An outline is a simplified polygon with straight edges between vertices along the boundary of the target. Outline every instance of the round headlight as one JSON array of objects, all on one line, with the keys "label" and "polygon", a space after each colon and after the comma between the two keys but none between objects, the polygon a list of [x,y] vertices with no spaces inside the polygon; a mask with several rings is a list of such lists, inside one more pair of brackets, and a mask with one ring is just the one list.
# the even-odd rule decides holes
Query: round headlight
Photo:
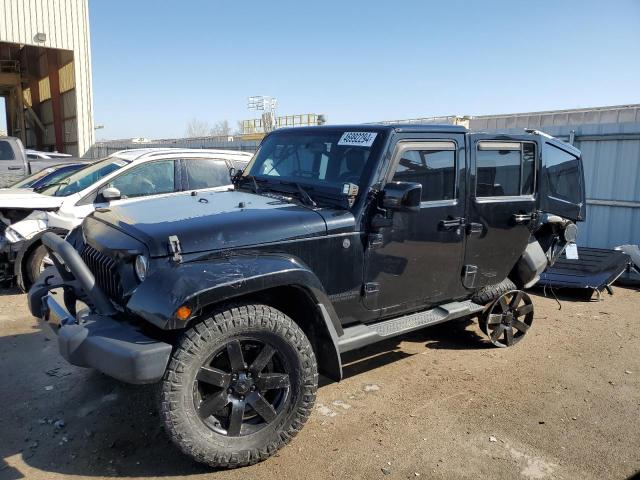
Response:
[{"label": "round headlight", "polygon": [[143,255],[138,255],[135,260],[135,272],[138,278],[141,282],[145,280],[147,274],[148,266],[148,259]]}]

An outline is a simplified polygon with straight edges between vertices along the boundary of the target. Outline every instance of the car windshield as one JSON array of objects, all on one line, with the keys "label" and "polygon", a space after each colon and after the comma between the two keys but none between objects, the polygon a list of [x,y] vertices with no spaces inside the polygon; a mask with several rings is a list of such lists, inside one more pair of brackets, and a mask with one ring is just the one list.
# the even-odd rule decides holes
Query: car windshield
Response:
[{"label": "car windshield", "polygon": [[328,187],[342,192],[345,183],[362,185],[368,178],[373,167],[371,160],[382,143],[382,134],[374,132],[334,130],[315,133],[302,130],[295,132],[273,133],[266,138],[243,174],[259,180],[275,180],[320,187]]},{"label": "car windshield", "polygon": [[56,170],[55,168],[46,168],[30,175],[15,183],[8,188],[30,188],[34,183],[50,174]]},{"label": "car windshield", "polygon": [[114,157],[110,157],[75,172],[63,179],[44,188],[37,192],[46,195],[60,197],[71,195],[76,193],[92,185],[101,179],[114,171],[127,165],[129,162],[120,158]]}]

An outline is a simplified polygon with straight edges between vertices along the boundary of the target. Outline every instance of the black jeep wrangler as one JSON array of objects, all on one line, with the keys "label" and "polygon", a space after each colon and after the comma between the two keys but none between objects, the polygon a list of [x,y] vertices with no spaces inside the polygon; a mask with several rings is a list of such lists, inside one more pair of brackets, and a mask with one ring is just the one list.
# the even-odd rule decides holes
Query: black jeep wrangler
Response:
[{"label": "black jeep wrangler", "polygon": [[579,150],[535,130],[518,135],[471,133],[459,126],[356,126],[282,129],[267,135],[246,170],[235,175],[235,190],[221,193],[192,193],[98,210],[64,240],[50,233],[43,240],[55,262],[29,291],[30,312],[55,326],[61,354],[74,365],[94,368],[130,384],[160,382],[160,408],[168,433],[183,451],[208,465],[230,467],[248,465],[267,458],[294,437],[311,414],[320,373],[339,381],[342,375],[341,354],[395,335],[454,319],[476,317],[491,343],[502,348],[518,343],[532,326],[534,305],[524,291],[576,236],[575,222],[584,218],[584,180]]}]

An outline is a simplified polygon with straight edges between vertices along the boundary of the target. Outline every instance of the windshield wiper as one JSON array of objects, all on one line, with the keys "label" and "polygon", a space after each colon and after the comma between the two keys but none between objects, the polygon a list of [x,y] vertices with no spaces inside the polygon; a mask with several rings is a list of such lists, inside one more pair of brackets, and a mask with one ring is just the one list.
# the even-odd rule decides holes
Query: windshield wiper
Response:
[{"label": "windshield wiper", "polygon": [[297,188],[300,195],[304,202],[313,207],[317,207],[317,204],[311,197],[306,190],[304,190],[300,184],[296,182],[292,182],[296,187]]},{"label": "windshield wiper", "polygon": [[61,181],[48,184],[38,187],[33,190],[37,193],[38,193],[50,187],[58,186],[58,189],[56,190],[56,194],[59,189],[60,189],[61,186],[70,184],[68,180],[65,180]]},{"label": "windshield wiper", "polygon": [[303,187],[297,182],[293,181],[277,180],[278,183],[285,185],[290,185],[296,188],[298,194],[303,203],[309,206],[317,207],[317,204]]},{"label": "windshield wiper", "polygon": [[252,183],[252,191],[257,194],[261,193],[260,192],[260,188],[256,180],[255,176],[251,175],[240,176],[240,185],[244,184],[244,180],[250,180]]}]

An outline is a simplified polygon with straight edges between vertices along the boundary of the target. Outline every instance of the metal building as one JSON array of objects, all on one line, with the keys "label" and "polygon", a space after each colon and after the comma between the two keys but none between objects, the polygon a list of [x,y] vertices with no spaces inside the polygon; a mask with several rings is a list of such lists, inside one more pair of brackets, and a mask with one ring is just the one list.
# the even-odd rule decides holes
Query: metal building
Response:
[{"label": "metal building", "polygon": [[42,150],[65,152],[81,157],[94,142],[93,107],[88,10],[88,0],[0,0],[0,96],[5,98],[7,134],[21,138],[26,147]]}]

